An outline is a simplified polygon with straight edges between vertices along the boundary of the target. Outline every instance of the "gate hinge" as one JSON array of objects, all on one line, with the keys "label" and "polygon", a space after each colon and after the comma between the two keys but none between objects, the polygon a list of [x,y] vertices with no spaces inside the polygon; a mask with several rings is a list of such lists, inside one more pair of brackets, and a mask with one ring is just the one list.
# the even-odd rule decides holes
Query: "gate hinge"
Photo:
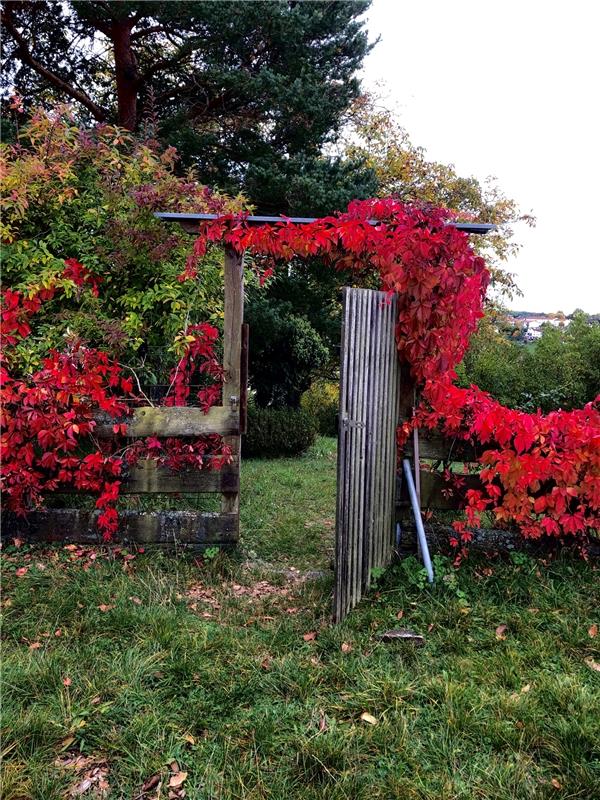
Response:
[{"label": "gate hinge", "polygon": [[357,420],[353,420],[349,419],[348,415],[344,414],[342,417],[342,423],[345,428],[357,428],[362,429],[366,427],[366,423]]}]

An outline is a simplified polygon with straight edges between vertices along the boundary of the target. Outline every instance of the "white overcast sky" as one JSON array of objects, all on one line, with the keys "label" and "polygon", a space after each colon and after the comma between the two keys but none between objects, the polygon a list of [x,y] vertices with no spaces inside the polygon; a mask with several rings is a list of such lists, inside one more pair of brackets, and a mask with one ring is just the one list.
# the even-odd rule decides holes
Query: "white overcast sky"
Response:
[{"label": "white overcast sky", "polygon": [[375,0],[366,17],[371,39],[382,38],[367,59],[363,75],[367,89],[384,80],[389,105],[395,106],[400,120],[415,144],[425,147],[429,158],[455,165],[461,175],[495,176],[504,192],[537,217],[537,228],[517,227],[516,237],[523,245],[519,255],[507,263],[524,295],[511,303],[513,309],[569,313],[578,307],[592,313],[600,311],[600,2],[596,0],[572,0],[568,2],[514,1]]}]

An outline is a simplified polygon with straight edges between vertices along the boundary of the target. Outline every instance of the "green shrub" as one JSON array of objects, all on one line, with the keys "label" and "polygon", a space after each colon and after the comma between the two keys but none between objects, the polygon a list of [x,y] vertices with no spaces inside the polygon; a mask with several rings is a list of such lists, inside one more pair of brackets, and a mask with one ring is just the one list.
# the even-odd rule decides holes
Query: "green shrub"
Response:
[{"label": "green shrub", "polygon": [[321,337],[306,317],[294,314],[291,303],[270,299],[258,292],[250,292],[245,311],[245,318],[250,327],[249,374],[257,405],[263,407],[299,407],[301,394],[309,387],[314,374],[326,364],[328,357],[328,351]]},{"label": "green shrub", "polygon": [[242,455],[256,457],[293,456],[303,453],[314,443],[316,436],[316,427],[309,414],[302,410],[287,407],[277,408],[260,408],[250,404],[248,411],[248,429],[242,443]]},{"label": "green shrub", "polygon": [[312,419],[319,434],[325,436],[337,436],[338,430],[339,384],[331,381],[317,380],[303,394],[301,398],[301,407]]}]

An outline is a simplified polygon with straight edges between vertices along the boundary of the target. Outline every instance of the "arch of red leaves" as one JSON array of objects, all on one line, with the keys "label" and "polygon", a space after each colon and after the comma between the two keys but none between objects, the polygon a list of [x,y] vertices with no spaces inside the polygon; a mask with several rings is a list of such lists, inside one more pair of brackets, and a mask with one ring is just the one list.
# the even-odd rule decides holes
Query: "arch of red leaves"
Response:
[{"label": "arch of red leaves", "polygon": [[[378,274],[381,288],[398,294],[397,344],[400,358],[408,365],[420,390],[421,402],[413,419],[397,432],[401,447],[415,424],[485,447],[480,458],[482,488],[466,492],[465,520],[454,523],[456,547],[467,544],[484,511],[490,512],[498,525],[517,525],[525,538],[551,537],[576,540],[584,550],[590,535],[600,527],[600,398],[575,411],[529,414],[504,407],[474,385],[465,390],[454,385],[455,370],[480,319],[489,277],[484,261],[472,251],[467,234],[450,225],[449,212],[384,199],[353,202],[345,213],[298,226],[284,219],[273,225],[250,226],[239,216],[228,215],[202,223],[181,280],[197,279],[197,264],[212,242],[248,253],[263,283],[279,266],[297,258],[318,257],[337,269],[351,269],[359,276]],[[117,530],[117,505],[122,467],[148,456],[172,468],[219,468],[230,456],[220,437],[204,437],[196,441],[148,439],[125,445],[94,440],[94,413],[97,407],[117,420],[126,413],[134,394],[132,382],[107,355],[75,342],[63,353],[51,352],[40,370],[27,379],[11,376],[11,349],[31,333],[30,321],[42,304],[70,282],[79,291],[99,292],[98,280],[76,261],[69,260],[59,286],[46,288],[32,296],[9,290],[3,295],[2,434],[3,444],[2,485],[10,507],[20,513],[42,502],[44,494],[68,485],[98,493],[99,527],[107,539]],[[217,329],[203,322],[188,330],[189,349],[172,372],[171,390],[164,404],[183,405],[189,400],[192,378],[199,372],[213,380],[198,399],[205,410],[218,401],[223,374],[214,354]],[[82,440],[88,440],[87,453],[81,454]]]}]

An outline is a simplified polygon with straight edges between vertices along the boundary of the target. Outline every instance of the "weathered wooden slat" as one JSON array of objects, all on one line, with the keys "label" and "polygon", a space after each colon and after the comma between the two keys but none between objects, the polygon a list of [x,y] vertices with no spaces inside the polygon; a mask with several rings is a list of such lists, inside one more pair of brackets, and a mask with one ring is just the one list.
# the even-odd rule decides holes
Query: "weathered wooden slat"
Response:
[{"label": "weathered wooden slat", "polygon": [[396,435],[399,417],[400,368],[396,341],[397,297],[394,295],[390,310],[389,358],[392,369],[392,374],[389,381],[390,391],[390,407],[386,418],[388,426],[386,437],[389,449],[387,456],[386,474],[388,483],[389,501],[386,506],[387,512],[385,523],[387,530],[387,544],[384,562],[386,566],[390,563],[396,542],[395,519],[396,480],[397,466],[397,452]]},{"label": "weathered wooden slat", "polygon": [[348,350],[347,345],[348,329],[346,324],[347,304],[347,291],[345,288],[343,298],[344,312],[342,316],[340,347],[340,376],[338,410],[338,437],[336,481],[338,489],[336,499],[336,531],[335,554],[335,574],[333,604],[333,617],[335,622],[339,622],[342,608],[342,592],[344,584],[342,577],[345,562],[344,553],[345,540],[341,533],[345,528],[345,493],[339,490],[345,479],[346,436],[347,429],[342,423],[343,417],[346,412],[345,399],[346,395]]},{"label": "weathered wooden slat", "polygon": [[[420,458],[426,460],[447,460],[467,462],[476,462],[480,454],[487,448],[483,446],[476,447],[458,439],[448,438],[436,433],[429,432],[425,430],[419,430],[419,448]],[[406,451],[412,460],[412,437],[406,445]]]},{"label": "weathered wooden slat", "polygon": [[249,357],[249,325],[245,322],[242,326],[241,347],[240,389],[240,433],[244,435],[247,431],[248,397],[248,379]]},{"label": "weathered wooden slat", "polygon": [[173,471],[164,467],[157,467],[156,462],[152,460],[143,460],[124,477],[120,489],[121,494],[141,494],[162,493],[167,494],[185,492],[239,492],[239,467],[235,464],[224,465],[220,470],[209,469],[182,471]]},{"label": "weathered wooden slat", "polygon": [[[478,475],[474,474],[458,476],[466,482],[460,492],[449,496],[447,492],[449,487],[441,473],[420,470],[421,488],[421,505],[422,509],[443,510],[457,510],[460,505],[460,499],[464,494],[464,490],[481,488],[481,482]],[[409,507],[409,500],[405,484],[399,473],[397,500],[398,507]]]},{"label": "weathered wooden slat", "polygon": [[[233,544],[237,539],[237,514],[204,513],[180,511],[146,512],[123,511],[119,515],[119,529],[117,538],[120,543],[155,544],[226,545]],[[96,521],[100,512],[74,509],[50,509],[46,511],[32,512],[25,518],[7,512],[2,515],[2,537],[17,537],[30,542],[100,543],[102,538],[97,529]]]},{"label": "weathered wooden slat", "polygon": [[361,296],[359,292],[353,292],[355,317],[349,377],[348,414],[349,436],[350,444],[349,453],[350,477],[348,489],[352,501],[349,506],[348,565],[347,607],[351,608],[354,604],[355,592],[355,562],[359,523],[357,489],[360,478],[360,464],[359,460],[360,440],[360,420],[357,419],[358,407],[357,397],[360,390],[358,376],[360,365],[362,310]]},{"label": "weathered wooden slat", "polygon": [[[368,493],[367,442],[368,409],[367,404],[369,385],[370,323],[370,307],[371,295],[368,290],[359,291],[360,317],[359,330],[361,334],[358,339],[358,361],[356,375],[358,390],[355,394],[356,402],[353,418],[356,422],[357,444],[357,469],[355,489],[355,509],[356,507],[352,593],[352,607],[356,604],[362,593],[363,579],[363,560],[364,540],[368,537],[367,506]],[[365,565],[368,574],[369,564]]]},{"label": "weathered wooden slat", "polygon": [[[189,407],[145,407],[136,409],[130,417],[121,420],[127,427],[126,435],[132,437],[161,436],[161,437],[198,436],[215,433],[222,435],[235,435],[239,430],[239,416],[237,412],[228,407],[214,406],[206,414],[201,408]],[[115,421],[100,414],[96,417],[97,423],[94,434],[103,438],[109,438],[114,435],[113,428]]]}]

